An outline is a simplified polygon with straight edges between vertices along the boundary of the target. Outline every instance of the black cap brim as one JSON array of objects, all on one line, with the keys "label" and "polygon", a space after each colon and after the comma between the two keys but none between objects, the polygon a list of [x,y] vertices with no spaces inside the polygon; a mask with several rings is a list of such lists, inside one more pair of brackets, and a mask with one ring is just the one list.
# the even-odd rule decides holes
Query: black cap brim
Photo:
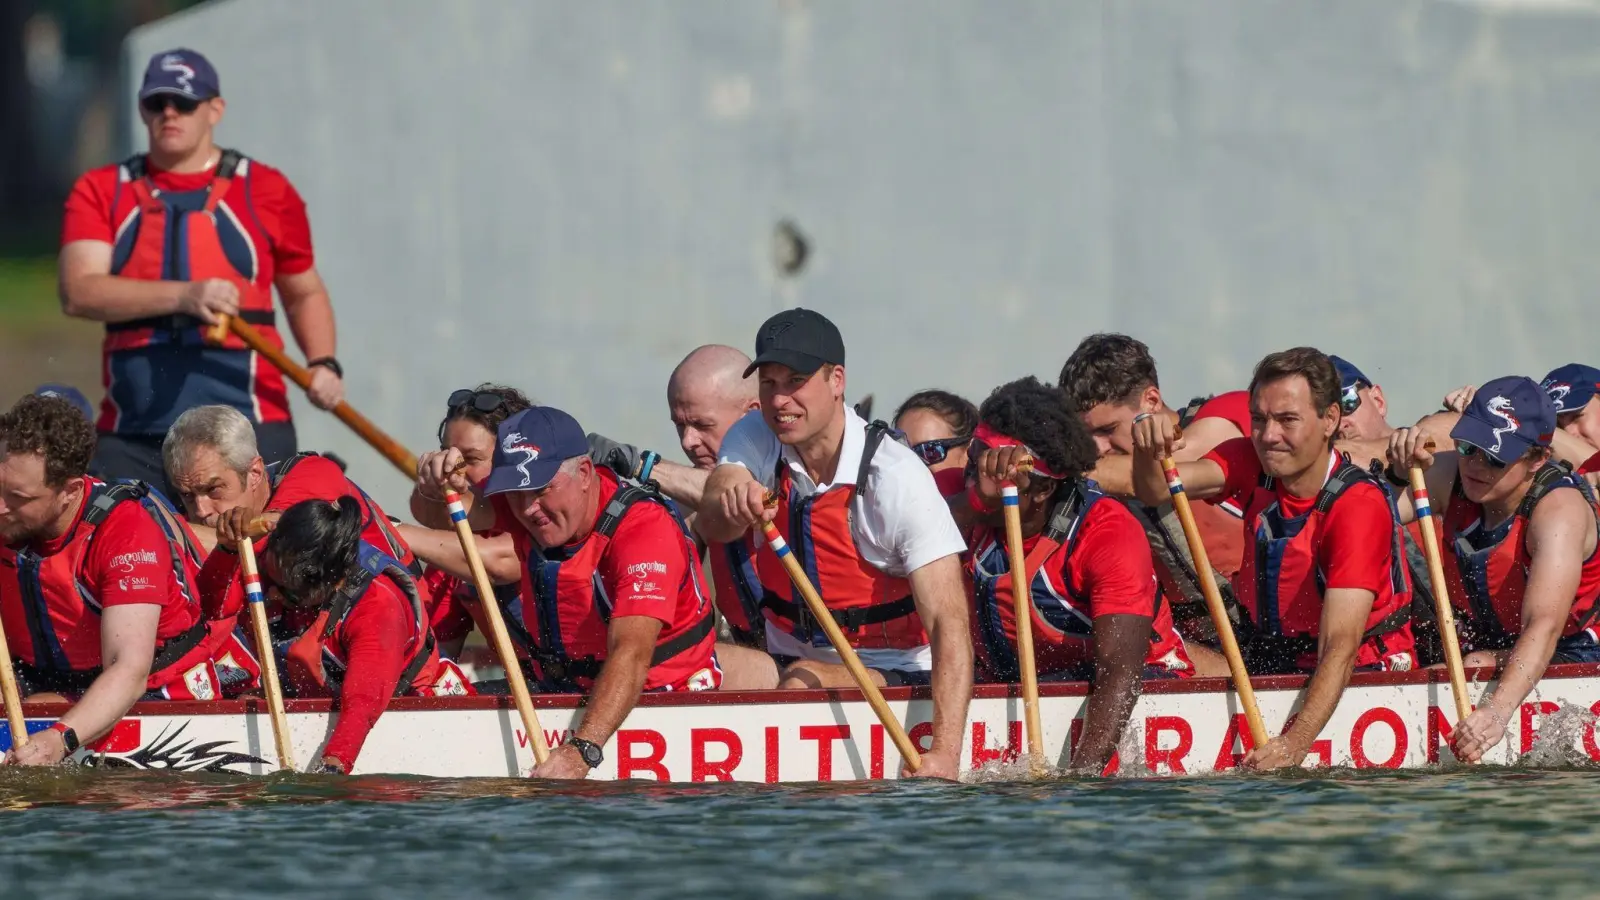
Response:
[{"label": "black cap brim", "polygon": [[773,363],[785,366],[802,374],[811,375],[827,361],[819,357],[797,351],[784,349],[774,349],[758,356],[747,368],[744,372],[746,379],[764,364]]}]

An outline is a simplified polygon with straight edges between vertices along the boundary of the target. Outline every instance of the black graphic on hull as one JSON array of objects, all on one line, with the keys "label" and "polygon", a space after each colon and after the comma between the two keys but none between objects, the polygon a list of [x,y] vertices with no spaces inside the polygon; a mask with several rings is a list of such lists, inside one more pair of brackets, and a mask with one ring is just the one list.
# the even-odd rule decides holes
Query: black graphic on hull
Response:
[{"label": "black graphic on hull", "polygon": [[231,767],[267,763],[267,761],[252,755],[225,750],[234,742],[228,741],[196,742],[180,739],[189,723],[182,723],[169,733],[169,728],[165,728],[148,744],[132,752],[113,756],[90,756],[86,764],[109,768],[120,768],[156,771],[239,773]]}]

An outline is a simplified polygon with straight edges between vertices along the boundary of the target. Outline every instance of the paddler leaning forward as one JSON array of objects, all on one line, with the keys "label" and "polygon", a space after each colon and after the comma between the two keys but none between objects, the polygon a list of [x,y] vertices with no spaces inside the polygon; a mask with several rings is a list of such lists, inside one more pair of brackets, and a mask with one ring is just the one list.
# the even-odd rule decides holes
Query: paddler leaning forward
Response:
[{"label": "paddler leaning forward", "polygon": [[[1332,361],[1318,350],[1303,347],[1269,354],[1256,366],[1250,385],[1251,436],[1221,444],[1199,460],[1175,465],[1190,497],[1211,500],[1244,494],[1246,552],[1233,584],[1243,615],[1241,640],[1251,674],[1312,673],[1301,711],[1290,728],[1246,756],[1245,765],[1260,769],[1299,765],[1335,709],[1353,671],[1403,671],[1416,666],[1410,620],[1410,585],[1401,550],[1400,529],[1388,485],[1332,449],[1340,426],[1340,381]],[[1155,505],[1170,495],[1161,463],[1180,442],[1167,416],[1140,416],[1134,427],[1136,485],[1141,501]]]},{"label": "paddler leaning forward", "polygon": [[[623,484],[612,470],[594,463],[586,433],[572,416],[554,407],[536,406],[504,420],[497,430],[493,469],[480,487],[472,488],[460,470],[461,452],[452,447],[419,458],[419,484],[425,497],[459,493],[474,532],[494,530],[510,533],[522,567],[521,598],[524,624],[534,643],[528,647],[543,691],[590,693],[579,727],[532,772],[533,777],[581,779],[603,761],[603,747],[635,706],[642,691],[691,691],[716,689],[722,681],[714,650],[714,611],[694,559],[693,542],[654,489]],[[428,527],[446,527],[451,519],[442,505],[413,504],[413,510]]]},{"label": "paddler leaning forward", "polygon": [[[997,388],[981,406],[969,450],[967,499],[953,506],[958,521],[973,524],[970,569],[973,581],[976,642],[985,677],[1010,683],[1019,677],[1015,606],[1001,505],[1003,481],[1016,484],[1035,654],[1041,680],[1092,680],[1082,737],[1072,753],[1071,767],[1080,773],[1099,774],[1110,760],[1140,692],[1142,678],[1187,678],[1195,673],[1183,639],[1174,628],[1171,609],[1158,582],[1143,529],[1126,506],[1107,496],[1087,474],[1098,458],[1094,442],[1059,390],[1029,377]],[[1025,457],[1032,462],[1027,472],[1020,465]]]},{"label": "paddler leaning forward", "polygon": [[1504,738],[1507,723],[1551,663],[1600,663],[1600,645],[1595,618],[1600,611],[1600,510],[1587,482],[1573,473],[1569,464],[1553,460],[1550,447],[1558,412],[1543,389],[1527,377],[1513,376],[1489,381],[1477,391],[1450,432],[1456,450],[1429,451],[1427,431],[1415,428],[1398,429],[1390,440],[1391,472],[1400,473],[1415,465],[1425,467],[1428,497],[1418,499],[1408,487],[1397,503],[1403,521],[1429,508],[1442,519],[1443,564],[1450,596],[1459,613],[1456,619],[1468,666],[1498,666],[1499,687],[1451,733],[1452,750],[1461,760],[1475,761]]},{"label": "paddler leaning forward", "polygon": [[[931,684],[934,706],[932,743],[917,774],[955,779],[972,683],[972,649],[959,557],[966,547],[934,480],[921,459],[887,434],[887,425],[866,423],[845,405],[844,343],[836,326],[816,311],[793,309],[774,315],[759,329],[751,372],[758,372],[759,411],[744,416],[727,434],[699,510],[701,532],[712,541],[733,541],[770,520],[809,575],[826,606],[878,685]],[[824,633],[811,619],[780,558],[762,541],[758,557],[768,651],[775,657],[770,683],[783,688],[852,687],[854,682]],[[767,492],[776,493],[776,506],[766,506]]]}]

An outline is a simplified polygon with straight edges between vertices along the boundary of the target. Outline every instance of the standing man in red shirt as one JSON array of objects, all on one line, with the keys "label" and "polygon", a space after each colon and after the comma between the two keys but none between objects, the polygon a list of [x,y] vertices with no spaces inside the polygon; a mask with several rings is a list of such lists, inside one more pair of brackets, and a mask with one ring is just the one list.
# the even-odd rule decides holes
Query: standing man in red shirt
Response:
[{"label": "standing man in red shirt", "polygon": [[[714,610],[698,573],[692,541],[655,491],[623,484],[611,469],[593,463],[585,431],[568,413],[543,405],[523,411],[499,425],[492,472],[478,489],[489,502],[475,501],[464,473],[457,470],[463,455],[454,447],[425,454],[419,461],[419,483],[425,495],[438,496],[448,489],[460,495],[473,531],[509,531],[523,565],[521,591],[524,624],[534,642],[529,648],[544,690],[589,692],[582,720],[569,740],[530,773],[535,777],[580,780],[603,761],[603,748],[636,704],[642,691],[694,691],[716,689],[722,681],[714,650]],[[414,508],[428,527],[443,527],[450,518],[420,505]]]},{"label": "standing man in red shirt", "polygon": [[59,265],[62,308],[67,315],[106,323],[102,380],[106,392],[97,425],[100,437],[93,470],[108,479],[137,478],[165,488],[160,455],[161,438],[178,414],[194,406],[220,403],[237,409],[251,420],[268,463],[294,455],[296,440],[283,376],[231,334],[221,348],[206,345],[203,332],[222,315],[237,315],[281,348],[272,292],[277,287],[290,326],[312,372],[311,402],[327,410],[343,399],[342,370],[335,357],[335,323],[327,290],[315,266],[304,202],[282,173],[236,151],[217,147],[213,133],[226,111],[215,68],[195,50],[177,49],[153,56],[139,92],[140,115],[148,134],[148,152],[81,175],[66,203]]},{"label": "standing man in red shirt", "polygon": [[[1225,442],[1197,461],[1175,463],[1191,498],[1247,497],[1243,532],[1250,546],[1233,586],[1252,634],[1244,642],[1252,674],[1312,671],[1300,714],[1286,733],[1251,751],[1244,763],[1255,768],[1298,766],[1333,713],[1354,668],[1403,671],[1416,665],[1410,621],[1410,590],[1395,507],[1386,485],[1333,450],[1340,423],[1340,381],[1333,362],[1318,350],[1303,347],[1270,354],[1257,365],[1250,386],[1252,437]],[[1151,414],[1138,416],[1134,424],[1135,473],[1140,499],[1153,506],[1171,498],[1161,464],[1181,443],[1168,417]]]}]

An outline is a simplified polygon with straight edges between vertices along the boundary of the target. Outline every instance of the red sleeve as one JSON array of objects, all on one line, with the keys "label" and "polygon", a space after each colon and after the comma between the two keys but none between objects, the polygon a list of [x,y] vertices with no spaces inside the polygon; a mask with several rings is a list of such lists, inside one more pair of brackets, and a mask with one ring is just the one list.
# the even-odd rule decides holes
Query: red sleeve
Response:
[{"label": "red sleeve", "polygon": [[525,529],[521,528],[520,523],[516,521],[502,495],[496,494],[487,498],[494,513],[494,523],[491,532],[510,533],[514,536],[526,533]]},{"label": "red sleeve", "polygon": [[619,526],[599,568],[602,581],[613,599],[613,617],[646,616],[659,620],[668,628],[676,620],[680,587],[689,576],[683,539],[680,531],[668,512],[656,503],[636,505]]},{"label": "red sleeve", "polygon": [[1252,442],[1248,437],[1226,440],[1206,454],[1202,459],[1216,463],[1222,469],[1225,481],[1224,490],[1205,501],[1214,504],[1219,504],[1253,488],[1258,484],[1262,473],[1259,460]]},{"label": "red sleeve", "polygon": [[1151,552],[1145,533],[1129,511],[1119,503],[1107,500],[1095,504],[1083,525],[1078,544],[1068,561],[1069,583],[1083,586],[1089,598],[1093,617],[1116,614],[1154,616],[1157,584]]},{"label": "red sleeve", "polygon": [[1393,542],[1389,537],[1393,534],[1395,525],[1387,500],[1375,485],[1359,484],[1351,487],[1331,509],[1322,525],[1319,566],[1325,574],[1327,588],[1365,589],[1377,594],[1381,592],[1389,575]]},{"label": "red sleeve", "polygon": [[219,546],[208,555],[196,577],[196,585],[204,617],[213,620],[237,614],[243,609],[244,597],[241,580],[237,576],[240,570],[239,558],[237,554]]},{"label": "red sleeve", "polygon": [[964,493],[966,489],[966,477],[964,468],[954,467],[934,472],[935,483],[942,497],[948,500]]},{"label": "red sleeve", "polygon": [[1577,470],[1577,474],[1588,474],[1600,472],[1600,452],[1597,452],[1582,464]]},{"label": "red sleeve", "polygon": [[110,244],[115,242],[115,227],[112,222],[112,197],[116,184],[116,167],[109,167],[94,170],[84,174],[75,183],[65,203],[61,241],[62,245],[81,240],[93,240]]},{"label": "red sleeve", "polygon": [[119,504],[98,527],[94,536],[91,556],[86,561],[86,574],[102,607],[135,604],[165,605],[174,592],[171,552],[164,533],[139,504],[130,502]]},{"label": "red sleeve", "polygon": [[271,235],[273,257],[277,273],[287,275],[301,274],[314,266],[313,243],[305,203],[291,183],[279,170],[252,160],[251,189],[251,200],[265,210],[271,210],[270,219],[277,223]]},{"label": "red sleeve", "polygon": [[383,591],[384,597],[365,597],[339,629],[347,667],[341,690],[338,719],[323,755],[338,759],[349,772],[368,734],[394,695],[408,658],[405,651],[415,634],[402,600],[386,578],[378,578],[367,592]]},{"label": "red sleeve", "polygon": [[441,569],[429,569],[423,580],[432,599],[429,609],[430,625],[437,641],[441,643],[448,643],[465,637],[474,626],[474,621],[464,604],[460,592],[465,586],[461,580]]},{"label": "red sleeve", "polygon": [[1249,395],[1247,391],[1239,390],[1222,393],[1212,398],[1198,408],[1193,421],[1209,418],[1221,418],[1232,422],[1240,431],[1242,436],[1249,436],[1251,432],[1251,422],[1249,406]]},{"label": "red sleeve", "polygon": [[274,492],[266,506],[267,511],[284,511],[298,503],[310,499],[317,499],[335,503],[340,497],[352,494],[349,481],[336,464],[322,457],[309,456],[296,463]]}]

